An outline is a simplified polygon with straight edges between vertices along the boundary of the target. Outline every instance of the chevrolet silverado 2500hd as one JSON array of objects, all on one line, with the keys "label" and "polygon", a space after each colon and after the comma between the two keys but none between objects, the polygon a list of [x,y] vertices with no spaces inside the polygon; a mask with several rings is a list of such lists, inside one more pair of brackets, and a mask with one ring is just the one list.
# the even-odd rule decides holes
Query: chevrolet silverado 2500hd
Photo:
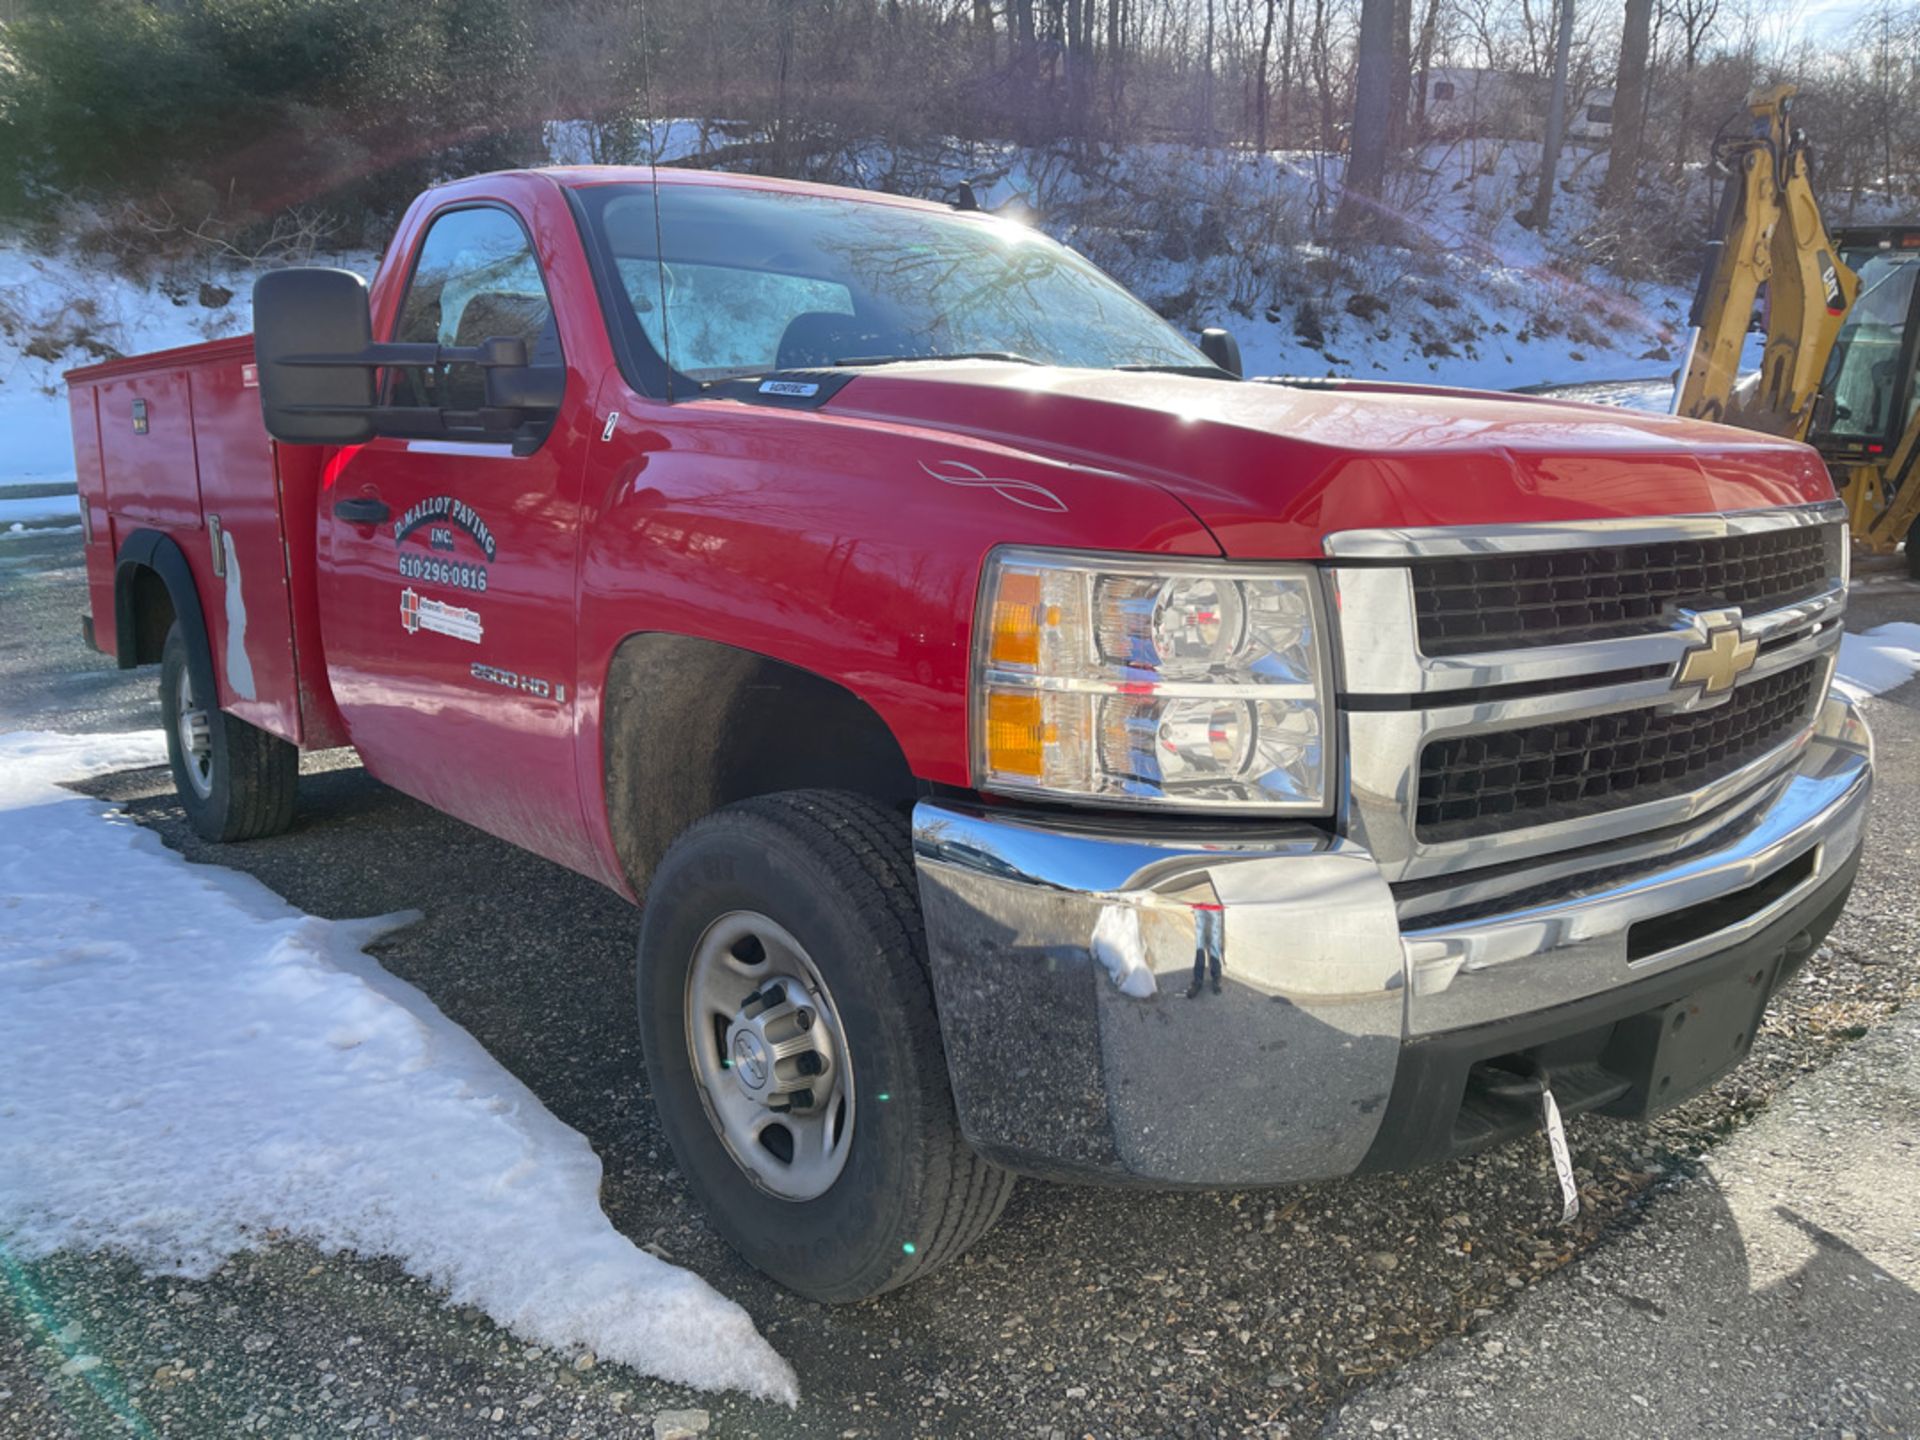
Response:
[{"label": "chevrolet silverado 2500hd", "polygon": [[1423,1164],[1533,1129],[1552,1108],[1641,1116],[1695,1092],[1746,1054],[1765,1007],[1832,925],[1855,871],[1870,786],[1870,736],[1831,685],[1848,585],[1846,527],[1819,459],[1804,446],[1704,424],[1524,398],[1376,383],[1243,381],[1224,335],[1194,346],[1068,249],[1000,218],[897,198],[721,175],[564,168],[483,176],[428,191],[408,211],[370,287],[340,270],[281,270],[259,280],[254,336],[74,371],[71,392],[96,645],[127,667],[156,661],[180,801],[200,834],[238,841],[290,823],[300,750],[351,743],[376,778],[641,901],[637,1012],[662,1128],[717,1226],[754,1263],[806,1294],[842,1301],[893,1287],[961,1252],[995,1222],[1015,1174],[1240,1187]]}]

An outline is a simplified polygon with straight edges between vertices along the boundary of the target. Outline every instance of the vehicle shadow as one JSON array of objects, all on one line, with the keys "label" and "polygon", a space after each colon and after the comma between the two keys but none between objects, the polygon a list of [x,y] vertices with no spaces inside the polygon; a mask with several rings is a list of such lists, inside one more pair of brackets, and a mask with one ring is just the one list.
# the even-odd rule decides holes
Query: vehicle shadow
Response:
[{"label": "vehicle shadow", "polygon": [[1616,1220],[1648,1182],[1645,1132],[1602,1121],[1578,1120],[1573,1137],[1590,1208],[1574,1231],[1549,1225],[1559,1206],[1544,1147],[1521,1143],[1420,1173],[1262,1192],[1157,1192],[1023,1183],[999,1226],[965,1260],[881,1300],[830,1310],[786,1293],[744,1265],[710,1229],[679,1176],[654,1117],[632,1009],[637,909],[599,886],[386,789],[343,754],[307,761],[297,821],[288,834],[242,845],[209,846],[188,830],[164,770],[128,772],[75,787],[118,804],[191,860],[243,870],[311,914],[341,919],[417,908],[424,918],[376,947],[381,964],[423,991],[592,1144],[604,1163],[603,1205],[618,1228],[739,1300],[798,1371],[805,1399],[797,1413],[729,1400],[759,1434],[842,1434],[852,1416],[862,1434],[1190,1434],[1301,1433],[1357,1385],[1462,1328]]}]

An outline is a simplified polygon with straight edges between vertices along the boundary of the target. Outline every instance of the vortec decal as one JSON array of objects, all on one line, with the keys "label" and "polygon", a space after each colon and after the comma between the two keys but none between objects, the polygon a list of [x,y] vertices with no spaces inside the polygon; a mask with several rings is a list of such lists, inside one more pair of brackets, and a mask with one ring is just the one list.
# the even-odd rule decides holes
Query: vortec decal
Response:
[{"label": "vortec decal", "polygon": [[[424,498],[410,507],[394,523],[394,537],[396,544],[402,543],[417,529],[432,522],[446,520],[467,533],[481,549],[488,561],[496,559],[496,543],[489,528],[474,509],[465,502],[450,496],[441,495]],[[433,539],[435,548],[451,549],[451,535],[446,535],[445,544],[439,543],[442,537],[435,535]]]},{"label": "vortec decal", "polygon": [[410,635],[424,630],[479,644],[483,637],[482,621],[478,612],[421,596],[409,587],[401,593],[400,606],[403,627]]}]

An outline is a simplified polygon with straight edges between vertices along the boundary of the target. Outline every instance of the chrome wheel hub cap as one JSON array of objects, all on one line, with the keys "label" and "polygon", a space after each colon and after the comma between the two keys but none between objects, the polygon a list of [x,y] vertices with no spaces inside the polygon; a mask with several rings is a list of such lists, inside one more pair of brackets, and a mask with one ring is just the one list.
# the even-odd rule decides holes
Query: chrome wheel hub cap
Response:
[{"label": "chrome wheel hub cap", "polygon": [[183,671],[177,688],[175,722],[183,765],[190,783],[201,798],[211,795],[213,763],[210,716],[195,703],[190,672]]},{"label": "chrome wheel hub cap", "polygon": [[710,1122],[731,1157],[753,1183],[781,1199],[808,1200],[826,1192],[843,1169],[852,1138],[854,1094],[842,1024],[827,988],[807,952],[787,930],[758,912],[732,912],[714,921],[697,945],[688,980],[686,1026],[688,1048]]}]

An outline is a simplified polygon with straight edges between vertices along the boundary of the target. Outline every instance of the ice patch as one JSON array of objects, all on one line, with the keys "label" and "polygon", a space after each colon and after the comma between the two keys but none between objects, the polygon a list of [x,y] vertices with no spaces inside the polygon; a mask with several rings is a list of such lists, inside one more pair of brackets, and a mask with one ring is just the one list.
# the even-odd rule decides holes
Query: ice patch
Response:
[{"label": "ice patch", "polygon": [[655,1258],[616,1233],[597,1203],[602,1166],[590,1147],[417,990],[386,972],[360,948],[412,917],[332,922],[303,914],[245,875],[186,862],[111,809],[59,788],[58,781],[164,761],[160,735],[0,735],[0,1208],[0,1238],[22,1259],[62,1249],[114,1249],[157,1271],[203,1276],[275,1231],[304,1236],[324,1250],[384,1254],[536,1344],[585,1348],[666,1380],[793,1402],[796,1378],[743,1311],[692,1274]]},{"label": "ice patch", "polygon": [[1909,681],[1920,671],[1920,622],[1890,622],[1862,634],[1846,633],[1842,638],[1834,688],[1851,699],[1858,700],[1883,693]]}]

